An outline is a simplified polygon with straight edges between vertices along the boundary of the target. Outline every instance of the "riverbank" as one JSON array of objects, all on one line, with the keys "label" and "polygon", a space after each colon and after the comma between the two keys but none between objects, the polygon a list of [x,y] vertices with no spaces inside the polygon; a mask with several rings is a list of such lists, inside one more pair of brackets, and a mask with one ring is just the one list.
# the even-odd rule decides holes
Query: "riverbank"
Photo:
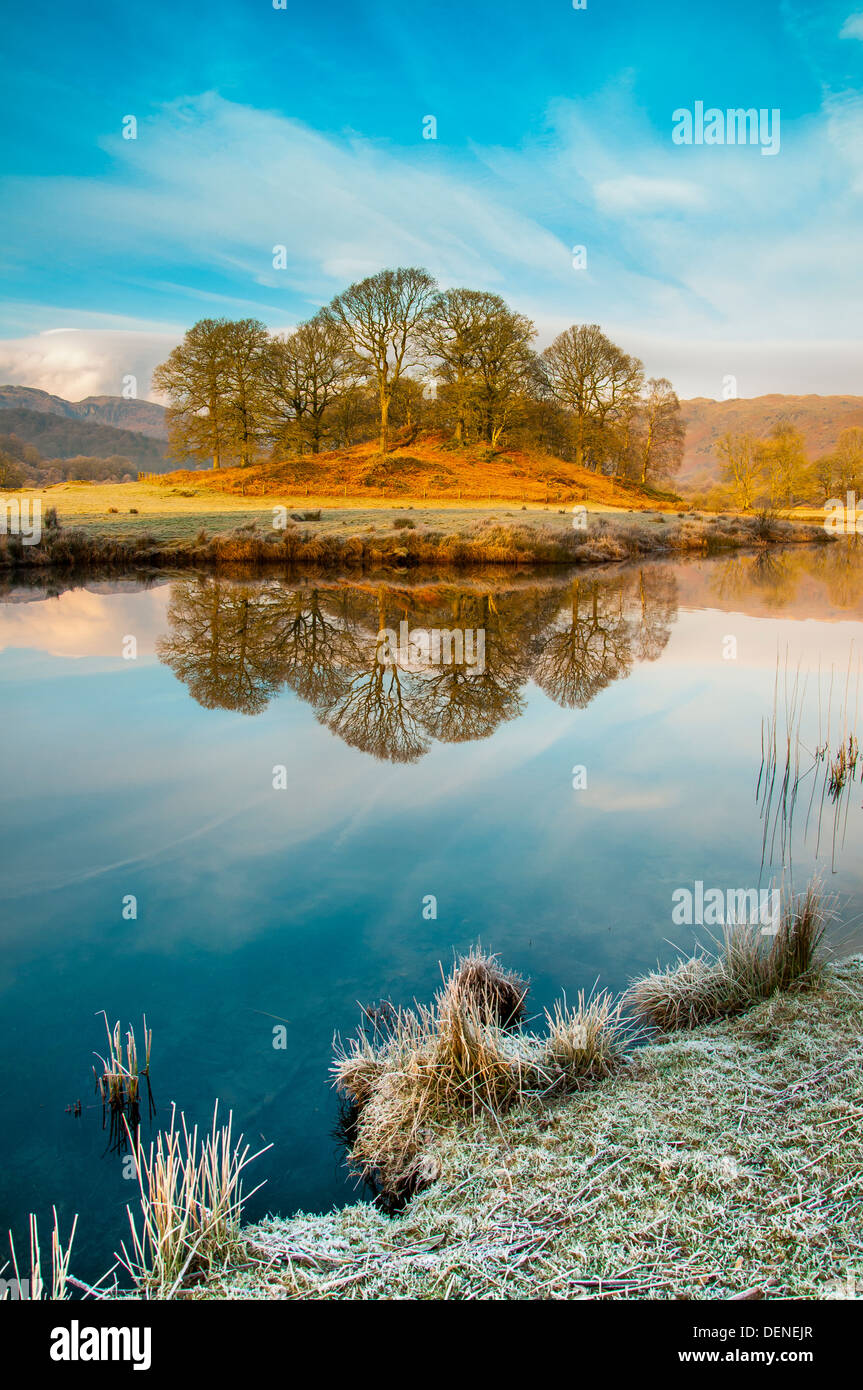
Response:
[{"label": "riverbank", "polygon": [[863,1193],[863,956],[829,967],[806,991],[777,994],[741,1016],[639,1048],[625,1072],[556,1105],[528,1102],[501,1118],[443,1127],[434,1136],[432,1152],[441,1176],[394,1219],[365,1202],[327,1215],[268,1219],[246,1230],[249,1258],[183,1296],[214,1299],[571,1298],[719,1299],[860,1297],[863,1281],[859,1225]]},{"label": "riverbank", "polygon": [[824,542],[833,539],[821,526],[778,518],[681,512],[632,512],[587,505],[576,514],[571,508],[546,507],[386,506],[353,507],[312,505],[298,509],[289,503],[266,507],[215,494],[219,505],[203,511],[200,499],[169,496],[164,489],[142,485],[132,490],[63,485],[38,498],[42,514],[42,536],[39,544],[26,544],[18,534],[0,535],[0,570],[125,570],[136,567],[203,568],[242,565],[265,570],[299,566],[334,571],[443,565],[461,567],[480,564],[533,565],[597,564],[655,555],[700,555],[757,546]]}]

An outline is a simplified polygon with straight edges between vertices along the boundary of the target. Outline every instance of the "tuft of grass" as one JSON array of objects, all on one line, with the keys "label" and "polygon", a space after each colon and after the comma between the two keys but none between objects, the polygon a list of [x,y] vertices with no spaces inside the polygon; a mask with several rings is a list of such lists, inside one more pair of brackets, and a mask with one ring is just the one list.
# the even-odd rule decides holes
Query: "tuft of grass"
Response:
[{"label": "tuft of grass", "polygon": [[667,970],[650,972],[632,982],[622,1001],[638,1019],[663,1033],[694,1028],[713,1020],[740,1013],[778,991],[811,983],[821,969],[821,951],[829,913],[817,885],[812,883],[802,895],[784,908],[776,935],[767,938],[759,925],[735,924],[726,927],[717,952],[712,957],[701,953],[679,960]]},{"label": "tuft of grass", "polygon": [[211,1131],[199,1139],[197,1125],[190,1131],[182,1112],[177,1123],[176,1106],[172,1106],[171,1124],[144,1152],[139,1135],[130,1137],[141,1202],[141,1230],[127,1207],[131,1231],[131,1250],[123,1244],[118,1258],[143,1297],[171,1298],[186,1280],[202,1276],[236,1255],[240,1244],[240,1219],[244,1204],[263,1184],[244,1195],[241,1177],[250,1163],[272,1145],[251,1155],[241,1136],[233,1141],[231,1111],[226,1125],[218,1126],[218,1102],[215,1104]]},{"label": "tuft of grass", "polygon": [[148,1078],[152,1043],[152,1029],[148,1029],[145,1015],[143,1021],[144,1062],[140,1063],[134,1029],[130,1026],[123,1039],[121,1032],[121,1023],[117,1021],[112,1030],[108,1023],[107,1014],[103,1011],[108,1043],[107,1058],[95,1053],[102,1066],[101,1076],[93,1067],[94,1074],[103,1105],[114,1110],[123,1111],[140,1103],[140,1077]]},{"label": "tuft of grass", "polygon": [[450,1007],[465,1005],[475,1008],[482,1022],[496,1024],[503,1028],[515,1026],[523,1021],[529,984],[514,972],[503,969],[496,956],[484,953],[478,948],[471,948],[468,954],[460,959],[446,987],[451,996]]},{"label": "tuft of grass", "polygon": [[548,1035],[540,1036],[520,1030],[528,984],[502,967],[496,957],[476,949],[457,961],[430,1005],[392,1011],[383,1029],[363,1030],[345,1045],[334,1039],[333,1084],[355,1106],[350,1163],[378,1192],[384,1206],[395,1209],[437,1176],[438,1165],[431,1146],[436,1126],[456,1114],[499,1116],[528,1097],[582,1088],[611,1073],[623,1062],[625,1030],[618,1009],[606,994],[586,1001],[582,993],[575,1011],[560,1003],[547,1017]]},{"label": "tuft of grass", "polygon": [[624,1044],[628,1031],[623,1021],[621,1000],[614,1000],[608,991],[604,990],[586,999],[583,991],[579,992],[577,1006],[574,1010],[567,1008],[565,1001],[556,1003],[551,1011],[546,1010],[547,1037],[542,1049],[540,1071],[551,1077],[553,1088],[563,1091],[578,1091],[620,1070]]},{"label": "tuft of grass", "polygon": [[[57,1210],[54,1206],[51,1242],[51,1283],[49,1292],[44,1280],[42,1270],[42,1256],[36,1215],[31,1213],[29,1217],[29,1235],[30,1259],[29,1272],[22,1278],[12,1232],[8,1233],[18,1299],[63,1301],[69,1297],[67,1290],[69,1279],[68,1268],[77,1225],[77,1214],[73,1220],[68,1242],[64,1244],[61,1238]],[[0,1299],[11,1299],[10,1281],[6,1281]]]}]

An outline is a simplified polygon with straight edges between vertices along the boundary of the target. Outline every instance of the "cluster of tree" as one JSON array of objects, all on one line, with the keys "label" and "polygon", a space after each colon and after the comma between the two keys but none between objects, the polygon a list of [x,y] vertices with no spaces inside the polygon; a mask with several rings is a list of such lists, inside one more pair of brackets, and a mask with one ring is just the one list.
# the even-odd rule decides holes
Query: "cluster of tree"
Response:
[{"label": "cluster of tree", "polygon": [[125,481],[134,479],[135,472],[133,463],[124,455],[97,457],[82,455],[69,458],[44,458],[35,446],[22,440],[15,434],[0,434],[0,489],[11,490],[28,486],[47,487],[59,482],[75,479],[91,481]]},{"label": "cluster of tree", "polygon": [[455,445],[483,442],[493,450],[505,436],[511,443],[530,443],[595,470],[648,480],[674,474],[682,458],[684,431],[677,397],[667,379],[645,381],[643,364],[610,341],[597,325],[571,326],[540,354],[532,347],[537,332],[530,319],[510,308],[500,295],[471,289],[440,290],[431,275],[420,267],[382,271],[350,286],[289,335],[272,335],[258,320],[205,319],[194,325],[153,376],[153,386],[170,400],[168,416],[172,451],[185,457],[246,466],[266,454],[338,448],[378,435],[382,454],[389,448],[393,429],[448,431]]},{"label": "cluster of tree", "polygon": [[718,439],[715,447],[720,463],[720,473],[732,505],[744,511],[765,506],[784,508],[806,501],[821,503],[828,498],[863,488],[863,427],[849,427],[840,432],[835,450],[812,461],[808,458],[803,433],[788,421],[779,421],[767,437],[758,437],[750,433],[726,433]]}]

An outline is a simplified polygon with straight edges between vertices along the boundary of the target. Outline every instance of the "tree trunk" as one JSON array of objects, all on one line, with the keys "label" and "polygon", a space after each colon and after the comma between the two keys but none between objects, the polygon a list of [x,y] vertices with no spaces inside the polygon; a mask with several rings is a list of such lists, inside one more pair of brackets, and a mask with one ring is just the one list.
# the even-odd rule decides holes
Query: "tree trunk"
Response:
[{"label": "tree trunk", "polygon": [[388,446],[388,429],[389,399],[382,391],[380,401],[381,422],[380,443],[380,450],[383,455],[386,451]]}]

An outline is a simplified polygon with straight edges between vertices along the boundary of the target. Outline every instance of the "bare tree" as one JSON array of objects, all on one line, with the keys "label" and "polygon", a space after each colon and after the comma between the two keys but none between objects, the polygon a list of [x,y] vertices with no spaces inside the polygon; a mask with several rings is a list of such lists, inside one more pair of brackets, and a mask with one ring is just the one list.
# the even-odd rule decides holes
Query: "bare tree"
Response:
[{"label": "bare tree", "polygon": [[764,462],[761,442],[751,434],[727,432],[718,438],[714,447],[720,461],[721,479],[730,486],[735,506],[744,511],[750,510],[754,504],[764,477]]},{"label": "bare tree", "polygon": [[322,310],[287,337],[274,337],[269,346],[267,400],[269,423],[277,438],[293,433],[302,448],[307,441],[313,453],[319,453],[325,426],[325,417],[348,381],[348,340],[343,324]]},{"label": "bare tree", "polygon": [[575,436],[575,458],[579,466],[585,465],[592,437],[631,408],[640,391],[643,378],[643,364],[635,357],[628,355],[610,341],[596,324],[572,326],[557,337],[542,355],[549,391],[573,415]]},{"label": "bare tree", "polygon": [[682,462],[686,429],[681,417],[679,399],[667,378],[650,378],[645,396],[638,407],[636,432],[639,479],[642,484],[653,478],[667,477],[677,472]]},{"label": "bare tree", "polygon": [[362,373],[374,383],[378,394],[380,417],[380,448],[384,453],[388,446],[388,418],[393,394],[403,373],[420,359],[422,348],[422,331],[427,319],[436,286],[434,279],[422,268],[399,268],[395,270],[384,270],[353,285],[333,299],[329,312],[343,325]]},{"label": "bare tree", "polygon": [[228,438],[228,395],[227,362],[229,321],[225,319],[206,319],[198,322],[185,334],[183,342],[173,349],[167,360],[155,369],[152,379],[153,388],[169,398],[167,417],[170,445],[180,455],[201,459],[212,458],[213,468],[219,468]]}]

